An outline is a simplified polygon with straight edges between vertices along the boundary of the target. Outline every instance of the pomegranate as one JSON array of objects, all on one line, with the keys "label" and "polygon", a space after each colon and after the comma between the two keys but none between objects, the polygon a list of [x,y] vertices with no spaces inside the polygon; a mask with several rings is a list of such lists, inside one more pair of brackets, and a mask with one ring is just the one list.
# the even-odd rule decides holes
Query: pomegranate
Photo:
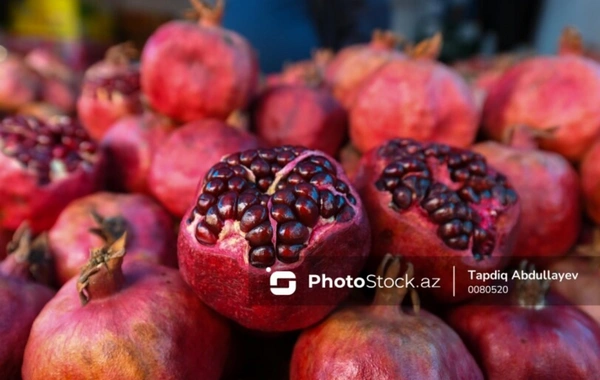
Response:
[{"label": "pomegranate", "polygon": [[544,130],[552,128],[556,129],[554,133],[540,139],[541,148],[559,153],[572,161],[579,161],[600,133],[600,112],[597,107],[600,97],[600,64],[573,53],[573,49],[561,47],[562,54],[558,56],[538,57],[525,60],[509,69],[489,92],[483,110],[483,122],[485,132],[494,139],[501,139],[507,129],[517,125],[526,125],[536,129]]},{"label": "pomegranate", "polygon": [[149,38],[143,50],[141,62],[141,77],[143,90],[153,108],[166,115],[180,122],[188,122],[204,118],[215,118],[224,120],[236,109],[244,108],[253,96],[258,84],[258,62],[250,45],[243,37],[232,31],[224,29],[220,26],[224,8],[224,0],[217,0],[215,7],[211,9],[201,0],[191,0],[199,17],[199,22],[173,21],[163,25]]},{"label": "pomegranate", "polygon": [[7,253],[7,246],[10,240],[11,240],[12,234],[10,231],[6,230],[0,229],[0,260],[2,260],[6,257]]},{"label": "pomegranate", "polygon": [[312,59],[285,65],[283,71],[280,73],[268,75],[266,78],[266,87],[288,84],[295,85],[324,86],[323,77],[329,64],[334,57],[333,51],[326,49],[318,49],[313,54]]},{"label": "pomegranate", "polygon": [[[483,272],[500,269],[506,265],[512,252],[520,209],[517,194],[505,176],[490,167],[483,156],[477,153],[436,143],[420,143],[410,139],[394,139],[364,155],[355,178],[355,183],[367,210],[373,234],[373,243],[371,251],[372,268],[385,253],[400,253],[410,259],[415,265],[418,278],[439,278],[438,288],[426,289],[439,302],[453,302],[463,300],[469,296],[468,285],[472,284],[468,270]],[[456,274],[456,280],[453,284],[453,268]]]},{"label": "pomegranate", "polygon": [[[460,335],[479,363],[487,379],[596,379],[600,371],[600,326],[574,306],[567,304],[555,295],[546,293],[550,282],[542,280],[518,280],[512,295],[496,294],[475,303],[462,305],[449,312],[448,319],[449,323]],[[525,275],[542,275],[521,264],[519,279]]]},{"label": "pomegranate", "polygon": [[574,281],[564,281],[560,282],[554,281],[551,285],[552,289],[564,297],[585,312],[600,324],[600,231],[597,227],[593,232],[592,241],[588,244],[584,244],[578,245],[574,251],[574,254],[552,264],[549,269],[556,272],[563,273],[578,273],[578,278]]},{"label": "pomegranate", "polygon": [[328,65],[325,74],[325,81],[332,90],[334,95],[346,108],[350,108],[356,96],[357,91],[368,76],[376,71],[387,62],[402,59],[406,56],[396,49],[400,41],[399,37],[388,31],[375,30],[372,36],[371,42],[367,44],[358,44],[349,46],[341,50]]},{"label": "pomegranate", "polygon": [[581,163],[580,170],[582,192],[586,211],[590,218],[596,223],[600,224],[600,168],[597,163],[600,162],[600,140],[599,138],[585,155]]},{"label": "pomegranate", "polygon": [[79,80],[68,65],[58,56],[48,49],[44,48],[36,48],[29,52],[25,57],[25,61],[28,66],[40,75],[42,79],[41,98],[44,101],[58,108],[63,112],[68,113],[72,113],[75,109],[79,84]]},{"label": "pomegranate", "polygon": [[237,151],[256,148],[260,145],[258,140],[250,133],[231,127],[221,121],[208,119],[190,123],[172,132],[156,152],[150,168],[148,183],[152,194],[174,215],[178,217],[184,215],[189,206],[193,202],[195,193],[200,181],[205,175],[214,163],[226,155]]},{"label": "pomegranate", "polygon": [[148,180],[152,159],[159,146],[167,140],[169,134],[175,127],[170,120],[157,114],[147,112],[142,115],[131,116],[122,119],[115,123],[104,136],[100,143],[101,148],[105,151],[108,162],[108,181],[111,188],[117,191],[125,191],[139,193],[150,193]]},{"label": "pomegranate", "polygon": [[[193,202],[181,223],[178,244],[178,256],[181,274],[203,301],[217,311],[249,329],[274,332],[300,329],[317,322],[328,314],[347,295],[348,289],[308,287],[309,274],[322,274],[333,278],[359,274],[369,251],[370,231],[361,201],[337,162],[324,153],[300,147],[285,146],[271,149],[248,150],[227,156],[211,168],[198,190],[197,201]],[[285,271],[287,276],[294,275],[298,282],[296,293],[284,297],[275,296],[268,290],[271,272]]]},{"label": "pomegranate", "polygon": [[254,122],[258,136],[269,145],[274,146],[293,144],[298,144],[308,148],[320,150],[332,156],[336,155],[345,137],[347,122],[347,115],[344,109],[327,90],[320,88],[303,85],[281,85],[270,87],[260,95],[255,105]]},{"label": "pomegranate", "polygon": [[31,233],[25,225],[17,231],[11,246],[11,254],[0,263],[0,336],[2,336],[2,344],[0,344],[0,377],[7,380],[20,379],[20,374],[24,351],[31,327],[38,314],[47,302],[53,297],[54,293],[51,289],[33,281],[32,271],[45,257],[43,243],[40,239],[31,240]]},{"label": "pomegranate", "polygon": [[102,153],[97,151],[95,143],[89,139],[85,130],[72,119],[65,117],[54,118],[46,123],[32,117],[17,116],[6,118],[0,122],[0,184],[0,227],[14,231],[24,220],[29,220],[33,230],[37,232],[50,228],[62,210],[70,201],[94,192],[102,186],[104,170],[104,161]]},{"label": "pomegranate", "polygon": [[33,101],[38,97],[41,86],[41,81],[39,76],[25,65],[24,61],[19,57],[11,54],[7,54],[5,50],[1,48],[0,53],[0,111],[11,111]]},{"label": "pomegranate", "polygon": [[142,113],[139,65],[130,61],[137,53],[131,44],[125,43],[113,47],[108,50],[104,60],[91,66],[86,72],[84,77],[81,94],[77,102],[77,111],[83,125],[94,139],[100,140],[113,124],[119,119],[129,115]]},{"label": "pomegranate", "polygon": [[[346,308],[336,312],[322,323],[302,333],[295,346],[292,358],[290,373],[290,380],[309,379],[313,380],[338,378],[349,379],[454,379],[458,380],[483,379],[483,376],[475,361],[457,334],[437,317],[420,308],[415,289],[403,287],[379,287],[372,306],[358,306]],[[386,280],[404,279],[408,281],[413,278],[413,266],[409,263],[405,273],[401,273],[401,264],[399,259],[386,254],[377,275]],[[413,310],[401,309],[400,305],[409,291],[413,301]]]},{"label": "pomegranate", "polygon": [[127,255],[125,261],[140,260],[176,267],[176,239],[170,215],[150,198],[140,194],[116,194],[101,192],[74,201],[61,213],[56,223],[49,232],[49,245],[54,257],[57,282],[61,285],[80,273],[81,268],[89,259],[89,253],[92,248],[100,246],[106,242],[112,242],[127,229],[128,235]]},{"label": "pomegranate", "polygon": [[340,152],[340,162],[345,172],[352,182],[360,165],[361,154],[353,145],[349,143],[342,148]]},{"label": "pomegranate", "polygon": [[519,195],[522,209],[514,252],[514,256],[530,259],[565,255],[576,242],[581,229],[581,214],[579,178],[574,168],[560,154],[538,150],[530,131],[523,127],[516,127],[512,134],[511,146],[489,141],[474,145],[472,149],[484,156],[489,164],[505,174]]},{"label": "pomegranate", "polygon": [[360,89],[350,110],[350,138],[357,149],[364,153],[392,138],[402,137],[415,139],[424,142],[437,142],[464,148],[469,146],[474,140],[478,128],[479,116],[476,104],[471,91],[465,81],[456,73],[442,64],[436,62],[431,58],[439,49],[441,41],[439,36],[418,45],[411,53],[417,57],[412,59],[394,60],[386,64],[366,79]]},{"label": "pomegranate", "polygon": [[24,380],[77,378],[104,379],[219,379],[229,350],[230,332],[227,324],[201,303],[181,278],[176,270],[141,261],[134,261],[123,264],[126,243],[124,234],[110,245],[93,251],[89,263],[83,268],[80,276],[67,282],[41,312],[33,325],[25,351],[22,374]]}]

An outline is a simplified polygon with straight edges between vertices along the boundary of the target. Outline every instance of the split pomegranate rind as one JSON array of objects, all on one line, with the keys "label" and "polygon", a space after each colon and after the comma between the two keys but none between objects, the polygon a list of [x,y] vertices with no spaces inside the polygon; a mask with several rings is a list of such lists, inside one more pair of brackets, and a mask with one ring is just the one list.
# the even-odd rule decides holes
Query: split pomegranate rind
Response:
[{"label": "split pomegranate rind", "polygon": [[69,117],[56,117],[44,122],[33,117],[15,116],[6,118],[0,122],[0,198],[0,226],[13,231],[24,221],[29,220],[32,230],[39,231],[50,228],[62,210],[70,201],[93,192],[100,188],[103,180],[104,160],[95,143],[81,126]]},{"label": "split pomegranate rind", "polygon": [[[360,199],[337,162],[324,153],[300,147],[285,146],[271,149],[248,150],[225,157],[208,172],[199,190],[196,204],[189,210],[181,224],[178,249],[179,263],[183,276],[205,302],[222,314],[249,328],[266,331],[287,331],[303,328],[320,320],[346,296],[348,290],[307,288],[305,281],[309,274],[323,274],[335,277],[358,274],[366,260],[370,244],[370,230]],[[280,270],[292,271],[298,281],[296,292],[288,297],[274,297],[269,291],[269,273]]]},{"label": "split pomegranate rind", "polygon": [[415,265],[417,277],[439,278],[439,288],[427,289],[439,301],[448,302],[459,301],[468,297],[469,269],[484,271],[499,269],[505,266],[513,250],[515,230],[520,211],[520,207],[517,194],[504,175],[491,168],[482,155],[466,150],[435,143],[421,143],[411,139],[394,139],[373,150],[363,157],[355,182],[367,210],[373,233],[372,261],[377,264],[386,253],[402,255],[410,259]]}]

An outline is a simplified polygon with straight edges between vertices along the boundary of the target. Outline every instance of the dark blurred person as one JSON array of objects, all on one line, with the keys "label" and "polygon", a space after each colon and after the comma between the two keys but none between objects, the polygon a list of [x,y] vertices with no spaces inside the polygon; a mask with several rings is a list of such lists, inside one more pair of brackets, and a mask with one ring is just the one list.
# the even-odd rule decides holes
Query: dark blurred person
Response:
[{"label": "dark blurred person", "polygon": [[391,7],[390,0],[228,0],[223,25],[244,35],[259,53],[261,69],[267,73],[281,70],[283,63],[307,59],[315,48],[324,47],[336,50],[349,44],[369,41],[373,29],[387,29],[390,23]]}]

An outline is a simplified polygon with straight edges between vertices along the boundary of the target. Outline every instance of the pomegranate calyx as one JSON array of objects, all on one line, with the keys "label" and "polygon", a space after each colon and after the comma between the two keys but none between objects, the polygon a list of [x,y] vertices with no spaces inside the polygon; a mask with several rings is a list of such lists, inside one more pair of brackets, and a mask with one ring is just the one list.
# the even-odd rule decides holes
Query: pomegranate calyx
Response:
[{"label": "pomegranate calyx", "polygon": [[77,290],[83,307],[93,298],[97,299],[106,297],[119,291],[124,283],[124,276],[121,267],[125,253],[125,249],[127,232],[124,232],[117,240],[98,249],[91,250],[91,257],[89,262],[83,268],[77,282]]},{"label": "pomegranate calyx", "polygon": [[214,26],[221,25],[225,7],[225,0],[216,0],[215,4],[212,7],[207,4],[205,0],[190,0],[193,7],[192,12],[196,14],[196,18],[200,24],[206,26]]},{"label": "pomegranate calyx", "polygon": [[373,303],[375,307],[383,306],[386,310],[389,305],[401,305],[407,294],[410,294],[412,304],[414,313],[418,314],[420,310],[420,300],[416,289],[412,287],[407,287],[408,282],[414,278],[414,265],[410,262],[406,262],[406,269],[402,273],[402,262],[401,257],[392,255],[388,253],[384,257],[377,271],[377,276],[385,279],[390,278],[395,280],[400,276],[405,277],[405,284],[401,287],[382,287],[377,289]]},{"label": "pomegranate calyx", "polygon": [[[546,304],[546,295],[551,283],[551,280],[531,280],[527,279],[525,280],[517,280],[515,284],[515,288],[513,292],[513,296],[517,304],[522,307],[534,309],[542,309]],[[518,271],[522,272],[531,273],[535,271],[535,265],[524,260],[520,263]]]},{"label": "pomegranate calyx", "polygon": [[501,139],[504,144],[514,148],[533,149],[537,149],[539,146],[538,141],[541,139],[550,139],[554,137],[559,128],[556,126],[543,129],[538,129],[525,125],[515,125],[505,130]]},{"label": "pomegranate calyx", "polygon": [[12,240],[8,243],[7,248],[8,255],[6,259],[0,263],[0,272],[12,276],[27,279],[31,278],[37,282],[44,284],[50,284],[50,271],[48,267],[50,257],[46,234],[42,234],[34,238],[30,227],[28,223],[24,222],[19,227],[14,234]]},{"label": "pomegranate calyx", "polygon": [[416,59],[437,60],[441,52],[443,40],[442,34],[438,32],[430,38],[424,40],[413,46],[409,46],[406,50],[407,53],[411,58]]},{"label": "pomegranate calyx", "polygon": [[563,30],[559,39],[558,54],[561,55],[573,54],[574,55],[583,55],[584,51],[583,40],[581,33],[573,26],[566,26]]},{"label": "pomegranate calyx", "polygon": [[401,36],[392,32],[393,31],[377,29],[373,31],[371,40],[370,44],[374,47],[382,49],[391,50],[395,49],[401,44],[405,42],[405,39]]},{"label": "pomegranate calyx", "polygon": [[107,245],[111,245],[112,244],[127,231],[127,220],[120,215],[109,217],[105,217],[99,214],[94,208],[91,212],[91,216],[97,224],[97,227],[91,228],[88,231],[102,238]]},{"label": "pomegranate calyx", "polygon": [[119,66],[128,66],[132,60],[139,58],[139,50],[135,47],[134,42],[128,41],[123,43],[115,45],[109,48],[106,52],[105,57],[105,61],[106,61]]}]

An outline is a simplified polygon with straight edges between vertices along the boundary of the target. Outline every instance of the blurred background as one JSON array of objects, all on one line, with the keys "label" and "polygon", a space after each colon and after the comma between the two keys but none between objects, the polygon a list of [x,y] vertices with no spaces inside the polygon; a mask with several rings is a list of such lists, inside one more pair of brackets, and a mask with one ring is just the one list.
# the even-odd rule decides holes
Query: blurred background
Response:
[{"label": "blurred background", "polygon": [[[594,18],[600,13],[600,1],[594,0],[468,0],[228,0],[224,24],[228,28],[241,32],[258,50],[263,71],[270,72],[280,69],[284,62],[308,58],[315,47],[326,47],[337,49],[349,44],[369,40],[371,32],[374,28],[390,29],[413,41],[432,35],[435,31],[443,31],[444,43],[441,59],[449,63],[475,54],[492,55],[500,52],[533,50],[545,54],[555,53],[559,34],[565,25],[575,26],[582,32],[587,46],[593,51],[600,43],[600,27]],[[166,20],[180,18],[190,6],[187,0],[3,0],[0,3],[0,44],[14,51],[26,51],[41,45],[50,47],[66,57],[73,67],[83,68],[101,57],[107,46],[120,41],[131,40],[140,48],[154,29]]]}]

